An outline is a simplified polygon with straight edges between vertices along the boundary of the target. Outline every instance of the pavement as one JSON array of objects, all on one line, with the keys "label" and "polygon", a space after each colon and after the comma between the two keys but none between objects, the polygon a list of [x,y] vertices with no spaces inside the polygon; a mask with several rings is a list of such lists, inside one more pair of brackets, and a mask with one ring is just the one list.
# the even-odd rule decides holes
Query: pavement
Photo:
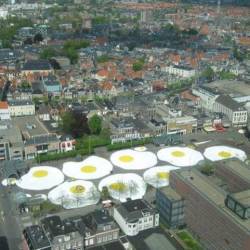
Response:
[{"label": "pavement", "polygon": [[11,200],[8,192],[6,188],[5,188],[0,185],[1,192],[0,197],[0,236],[5,235],[8,239],[9,246],[10,250],[16,250],[20,249],[20,246],[22,242],[21,228],[21,224],[20,219],[18,213]]}]

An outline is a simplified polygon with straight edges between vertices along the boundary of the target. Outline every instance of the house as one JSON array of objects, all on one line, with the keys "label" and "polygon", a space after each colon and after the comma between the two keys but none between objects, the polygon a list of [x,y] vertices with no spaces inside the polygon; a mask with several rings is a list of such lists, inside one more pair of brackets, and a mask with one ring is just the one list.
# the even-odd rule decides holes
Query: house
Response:
[{"label": "house", "polygon": [[13,121],[6,120],[4,121],[0,121],[0,161],[17,160],[23,160],[23,153],[24,145],[22,140],[22,136],[20,131]]},{"label": "house", "polygon": [[60,150],[61,152],[65,152],[70,151],[75,149],[75,144],[76,142],[74,138],[70,135],[63,135],[60,139]]},{"label": "house", "polygon": [[74,221],[70,220],[64,221],[58,216],[54,215],[56,216],[51,216],[43,218],[41,221],[41,225],[46,235],[49,239],[51,246],[51,250],[64,249],[74,249],[83,250],[84,248],[83,238],[84,226],[80,220],[78,221]]},{"label": "house", "polygon": [[164,187],[156,190],[156,206],[159,212],[161,220],[162,220],[168,224],[170,228],[177,228],[180,226],[184,225],[184,204],[185,206],[184,200],[181,196],[170,187]]},{"label": "house", "polygon": [[196,96],[200,97],[200,106],[205,109],[212,111],[213,110],[213,106],[215,102],[215,99],[221,94],[218,90],[217,88],[212,88],[205,86],[200,86],[192,89],[192,94]]},{"label": "house", "polygon": [[44,134],[46,135],[35,136],[26,140],[25,143],[24,151],[25,155],[25,159],[33,159],[37,156],[41,154],[50,153],[58,153],[60,150],[59,144],[59,140],[55,134]]},{"label": "house", "polygon": [[42,77],[42,82],[45,92],[47,92],[47,94],[56,95],[60,95],[61,91],[62,91],[62,87],[60,83],[56,78],[57,77],[49,76],[47,77]]},{"label": "house", "polygon": [[188,134],[193,133],[197,131],[197,120],[195,117],[191,116],[182,116],[180,117],[168,118],[167,121],[167,133],[170,134],[177,133],[184,134]]},{"label": "house", "polygon": [[23,234],[25,241],[26,248],[29,250],[51,250],[50,242],[47,236],[43,230],[41,226],[37,225],[32,225],[27,227],[23,230]]},{"label": "house", "polygon": [[53,73],[53,69],[51,65],[48,60],[43,60],[39,59],[41,60],[30,60],[25,63],[22,68],[21,71],[22,76],[27,77],[31,76],[35,74],[37,74],[43,76],[47,76],[52,73]]},{"label": "house", "polygon": [[8,102],[9,106],[10,114],[12,117],[24,116],[28,116],[35,115],[35,105],[31,102],[33,101],[27,100],[12,100]]},{"label": "house", "polygon": [[38,118],[42,121],[50,121],[50,112],[48,106],[44,105],[46,104],[41,105],[43,104],[39,105],[39,109],[37,113],[38,113]]},{"label": "house", "polygon": [[189,78],[195,76],[196,72],[195,69],[192,68],[187,66],[173,65],[169,65],[171,66],[166,67],[166,69],[165,69],[167,73],[178,76],[184,78]]},{"label": "house", "polygon": [[85,234],[84,238],[85,244],[86,247],[97,246],[104,245],[104,244],[113,242],[118,240],[119,238],[119,233],[120,229],[118,225],[116,224],[114,220],[109,214],[107,210],[95,210],[95,211],[87,215],[82,217],[83,220],[85,225]]},{"label": "house", "polygon": [[37,155],[47,153],[55,153],[59,152],[59,142],[60,142],[56,135],[57,134],[50,134],[47,129],[36,116],[27,116],[25,117],[17,117],[13,118],[13,122],[14,122],[21,132],[22,136],[24,140],[24,155],[25,159],[32,159],[36,157]]},{"label": "house", "polygon": [[0,120],[9,120],[11,119],[10,114],[10,112],[8,104],[6,101],[1,101],[0,104]]},{"label": "house", "polygon": [[133,236],[137,235],[140,231],[142,231],[159,226],[159,213],[150,205],[144,200],[140,199],[136,199],[138,200],[130,200],[114,208],[114,218],[122,230],[126,235]]}]

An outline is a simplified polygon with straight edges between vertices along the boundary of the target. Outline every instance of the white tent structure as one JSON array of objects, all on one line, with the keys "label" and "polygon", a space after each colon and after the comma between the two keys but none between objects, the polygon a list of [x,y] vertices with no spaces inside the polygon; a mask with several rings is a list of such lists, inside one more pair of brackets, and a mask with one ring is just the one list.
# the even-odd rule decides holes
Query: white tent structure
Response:
[{"label": "white tent structure", "polygon": [[64,176],[62,172],[58,169],[54,167],[44,166],[40,166],[38,167],[32,167],[27,174],[23,175],[21,178],[16,181],[16,185],[21,188],[23,189],[30,190],[47,190],[52,188],[58,185],[64,181]]},{"label": "white tent structure", "polygon": [[156,188],[164,187],[169,185],[169,177],[170,171],[174,170],[179,169],[178,167],[170,166],[171,165],[168,165],[164,166],[157,166],[149,169],[145,171],[143,175],[144,181],[150,185],[151,185]]},{"label": "white tent structure", "polygon": [[146,185],[142,178],[139,175],[131,173],[127,173],[129,174],[119,174],[111,175],[101,180],[98,187],[99,191],[103,191],[103,187],[107,187],[109,191],[110,196],[122,202],[126,202],[128,197],[129,198],[133,200],[136,199],[141,199],[144,195],[146,191]]},{"label": "white tent structure", "polygon": [[203,155],[198,151],[195,150],[188,147],[168,147],[166,148],[160,149],[157,154],[159,160],[170,163],[172,165],[180,167],[184,167],[193,166],[195,165],[204,159]]},{"label": "white tent structure", "polygon": [[233,158],[237,158],[242,161],[244,161],[248,158],[247,157],[246,153],[242,150],[236,148],[225,146],[213,146],[205,149],[204,154],[204,156],[208,159],[212,161],[216,161],[228,159]]},{"label": "white tent structure", "polygon": [[77,179],[89,180],[101,178],[107,175],[112,171],[113,167],[111,163],[107,160],[103,158],[95,156],[91,156],[80,162],[65,162],[63,165],[63,172],[66,176]]},{"label": "white tent structure", "polygon": [[126,170],[140,170],[149,168],[157,164],[157,158],[155,154],[151,152],[145,151],[138,151],[130,149],[127,149],[123,150],[117,151],[112,154],[110,158],[111,161],[114,165]]},{"label": "white tent structure", "polygon": [[54,204],[63,206],[66,209],[70,209],[84,207],[90,205],[96,204],[99,202],[100,196],[100,195],[93,183],[89,181],[77,180],[76,181],[66,182],[58,186],[52,190],[48,193],[48,199]]}]

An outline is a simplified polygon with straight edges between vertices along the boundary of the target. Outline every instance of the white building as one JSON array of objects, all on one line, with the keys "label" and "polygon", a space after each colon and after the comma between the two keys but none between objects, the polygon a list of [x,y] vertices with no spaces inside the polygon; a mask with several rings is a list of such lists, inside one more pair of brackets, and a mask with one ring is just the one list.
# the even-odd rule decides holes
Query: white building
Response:
[{"label": "white building", "polygon": [[192,90],[192,94],[194,94],[196,96],[200,97],[200,106],[205,109],[212,111],[213,110],[213,106],[215,102],[216,98],[221,94],[219,92],[208,87],[203,86],[201,87],[193,88]]},{"label": "white building", "polygon": [[31,102],[33,101],[23,100],[11,100],[13,101],[9,101],[9,103],[10,115],[14,117],[21,116],[26,116],[35,115],[35,105]]},{"label": "white building", "polygon": [[114,208],[114,218],[122,230],[126,235],[132,236],[136,235],[141,231],[159,226],[159,213],[153,208],[144,200],[139,199],[137,200],[131,200],[121,204],[120,206]]},{"label": "white building", "polygon": [[238,103],[229,96],[227,95],[219,95],[221,96],[217,97],[213,106],[213,111],[215,112],[219,112],[225,114],[231,122],[233,127],[245,127],[247,124],[247,119],[248,113],[246,109],[240,104]]},{"label": "white building", "polygon": [[193,68],[185,66],[171,65],[169,66],[167,66],[165,70],[166,70],[167,73],[178,76],[185,78],[189,78],[195,76],[196,71]]},{"label": "white building", "polygon": [[2,101],[1,103],[0,101],[0,120],[8,120],[12,119],[10,117],[10,112],[9,107],[7,102]]}]

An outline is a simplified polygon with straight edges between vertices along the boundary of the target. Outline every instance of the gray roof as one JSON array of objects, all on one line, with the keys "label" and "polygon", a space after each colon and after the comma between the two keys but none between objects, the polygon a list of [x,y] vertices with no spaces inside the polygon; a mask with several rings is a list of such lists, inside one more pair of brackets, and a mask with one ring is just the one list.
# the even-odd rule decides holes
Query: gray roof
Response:
[{"label": "gray roof", "polygon": [[45,144],[53,142],[58,142],[59,144],[59,140],[56,135],[45,135],[41,136],[36,136],[31,138],[26,141],[25,145],[30,145]]},{"label": "gray roof", "polygon": [[12,100],[8,101],[9,106],[20,106],[29,105],[33,105],[32,101],[28,100]]},{"label": "gray roof", "polygon": [[234,111],[243,110],[244,110],[244,109],[241,104],[240,104],[231,98],[230,96],[226,95],[221,95],[216,98],[216,102],[221,104],[230,109]]},{"label": "gray roof", "polygon": [[152,208],[146,201],[141,199],[136,199],[138,200],[131,200],[121,204],[118,208],[117,206],[118,213],[119,212],[125,220],[130,221],[130,222],[135,221],[143,217],[143,214],[144,212],[155,213],[155,209]]},{"label": "gray roof", "polygon": [[48,60],[29,60],[31,61],[27,61],[23,66],[23,69],[22,70],[30,71],[31,70],[51,70],[52,68],[52,67],[49,62]]},{"label": "gray roof", "polygon": [[33,226],[26,227],[24,230],[24,234],[29,240],[29,241],[33,247],[33,249],[42,249],[46,247],[50,247],[50,243],[42,228],[40,226],[36,225],[31,225]]}]

